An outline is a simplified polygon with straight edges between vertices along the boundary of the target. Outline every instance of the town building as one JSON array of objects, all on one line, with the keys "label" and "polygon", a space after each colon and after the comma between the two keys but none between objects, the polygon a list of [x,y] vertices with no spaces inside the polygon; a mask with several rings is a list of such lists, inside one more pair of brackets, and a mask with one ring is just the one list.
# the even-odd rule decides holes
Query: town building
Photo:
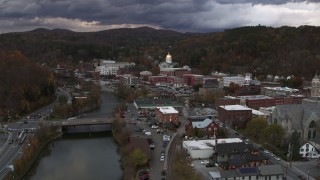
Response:
[{"label": "town building", "polygon": [[158,107],[156,108],[156,112],[155,114],[157,119],[161,121],[159,122],[166,123],[170,123],[179,124],[179,111],[170,106],[166,106],[168,107]]},{"label": "town building", "polygon": [[157,107],[165,107],[170,106],[174,108],[179,111],[183,108],[182,104],[178,102],[171,99],[167,99],[163,98],[162,99],[156,98],[139,98],[134,101],[134,105],[136,108],[137,109],[141,111],[155,111]]},{"label": "town building", "polygon": [[195,136],[200,135],[214,137],[217,133],[219,127],[212,119],[205,117],[207,118],[202,118],[202,120],[193,121],[190,118],[188,124],[186,124],[185,129],[186,132],[188,136]]},{"label": "town building", "polygon": [[139,84],[139,80],[138,77],[128,74],[124,74],[126,75],[119,75],[119,79],[120,83],[121,83],[128,86],[135,86],[133,85]]},{"label": "town building", "polygon": [[229,87],[230,83],[233,83],[238,85],[241,86],[244,84],[245,84],[246,80],[245,77],[241,76],[225,76],[227,77],[222,77],[222,81],[220,81],[220,86],[221,88],[225,87]]},{"label": "town building", "polygon": [[117,75],[120,68],[123,68],[131,66],[135,66],[135,63],[123,62],[118,62],[111,60],[97,59],[93,60],[95,61],[94,66],[95,64],[95,71],[100,72],[100,75],[104,76],[107,75]]},{"label": "town building", "polygon": [[253,148],[252,144],[248,144],[244,142],[238,142],[234,143],[225,143],[217,144],[216,149],[216,156],[217,162],[221,163],[221,168],[225,170],[229,170],[236,169],[244,167],[257,167],[263,165],[267,165],[269,162],[269,158],[265,155],[259,152],[257,149]]},{"label": "town building", "polygon": [[250,96],[238,96],[234,97],[230,96],[226,96],[222,98],[217,99],[215,105],[216,107],[226,105],[236,105],[238,104],[249,107],[249,108],[258,109],[262,107],[270,107],[278,105],[289,104],[301,104],[303,99],[305,98],[305,96],[299,95],[294,95],[287,97],[278,97],[276,98],[264,95],[252,95]]},{"label": "town building", "polygon": [[317,143],[315,144],[320,144],[320,133],[317,127],[319,127],[320,123],[320,97],[310,97],[302,100],[302,104],[286,105],[280,105],[275,107],[269,119],[269,124],[278,124],[282,126],[286,131],[287,138],[289,138],[293,132],[299,133],[301,138],[301,142],[306,141],[311,141]]},{"label": "town building", "polygon": [[191,74],[184,74],[183,76],[184,82],[186,86],[192,86],[197,84],[201,84],[202,86],[203,82],[203,77],[204,77],[203,75]]},{"label": "town building", "polygon": [[320,96],[320,79],[318,75],[316,74],[313,78],[311,84],[311,96]]},{"label": "town building", "polygon": [[238,105],[228,105],[224,106],[219,106],[218,111],[218,119],[225,124],[226,124],[237,129],[238,128],[245,128],[247,122],[251,120],[253,114],[259,116],[263,116],[265,115],[261,112],[244,106]]},{"label": "town building", "polygon": [[297,89],[295,89],[287,87],[262,87],[261,90],[261,94],[264,95],[274,97],[286,97],[292,95],[297,95],[299,94],[299,90]]},{"label": "town building", "polygon": [[215,152],[216,146],[217,144],[232,143],[238,143],[242,142],[242,140],[238,138],[227,138],[223,139],[218,139],[198,140],[187,140],[182,142],[182,147],[187,150],[188,153],[192,159],[198,159],[207,158],[212,157]]},{"label": "town building", "polygon": [[152,72],[148,71],[142,71],[139,73],[140,77],[139,79],[141,79],[143,81],[148,81],[150,76],[152,76]]},{"label": "town building", "polygon": [[311,142],[308,142],[304,144],[300,147],[299,154],[300,154],[302,158],[313,159],[315,159],[320,157],[320,152],[319,145],[316,144]]},{"label": "town building", "polygon": [[253,167],[245,167],[234,170],[221,171],[217,170],[211,171],[209,173],[209,179],[212,180],[241,180],[239,179],[248,180],[280,180],[284,178],[284,172],[281,166],[282,165],[263,165],[265,166]]}]

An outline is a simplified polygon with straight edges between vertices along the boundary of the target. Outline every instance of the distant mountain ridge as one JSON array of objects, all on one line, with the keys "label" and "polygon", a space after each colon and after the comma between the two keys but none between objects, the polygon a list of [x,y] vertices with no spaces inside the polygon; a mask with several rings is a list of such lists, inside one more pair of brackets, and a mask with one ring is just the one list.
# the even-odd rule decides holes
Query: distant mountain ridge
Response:
[{"label": "distant mountain ridge", "polygon": [[[68,63],[76,63],[80,61],[89,61],[95,58],[109,58],[117,60],[127,60],[136,62],[136,64],[147,70],[155,65],[154,62],[163,61],[165,55],[169,50],[173,57],[173,61],[179,62],[179,64],[201,69],[202,73],[207,74],[214,70],[233,73],[252,72],[258,75],[272,74],[275,75],[295,75],[304,76],[310,78],[320,69],[320,28],[312,26],[290,27],[285,27],[275,28],[263,26],[257,26],[253,27],[242,27],[226,30],[224,32],[204,33],[182,33],[169,30],[155,29],[149,27],[129,28],[113,29],[94,32],[76,32],[64,29],[50,29],[41,28],[25,32],[0,34],[0,49],[7,51],[18,50],[28,57],[38,62],[45,62],[49,64]],[[146,57],[153,59],[151,63]]]}]

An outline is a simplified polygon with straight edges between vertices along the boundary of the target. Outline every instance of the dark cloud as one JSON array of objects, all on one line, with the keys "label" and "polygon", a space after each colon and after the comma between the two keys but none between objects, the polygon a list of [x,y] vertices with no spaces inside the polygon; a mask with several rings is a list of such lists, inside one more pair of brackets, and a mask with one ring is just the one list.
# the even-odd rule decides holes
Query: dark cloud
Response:
[{"label": "dark cloud", "polygon": [[239,4],[243,3],[260,4],[270,4],[277,5],[289,3],[306,2],[320,2],[320,0],[217,0],[218,3],[225,4]]},{"label": "dark cloud", "polygon": [[[76,30],[83,28],[83,31],[113,27],[121,27],[139,25],[148,25],[161,28],[182,31],[210,31],[217,28],[227,28],[248,25],[252,25],[263,24],[268,25],[289,24],[278,19],[284,14],[276,13],[278,16],[273,15],[274,20],[269,17],[256,16],[266,11],[258,5],[275,5],[280,7],[284,4],[288,3],[311,2],[300,0],[291,1],[281,0],[182,0],[172,0],[168,1],[160,0],[22,0],[0,0],[0,32],[4,32],[19,29],[31,28],[39,26],[49,27],[68,28]],[[320,24],[319,20],[314,20],[316,16],[314,12],[310,12],[312,17],[311,24],[315,22]],[[290,10],[286,10],[286,16],[290,16]],[[319,0],[312,0],[317,3]],[[302,24],[305,22],[297,22]]]}]

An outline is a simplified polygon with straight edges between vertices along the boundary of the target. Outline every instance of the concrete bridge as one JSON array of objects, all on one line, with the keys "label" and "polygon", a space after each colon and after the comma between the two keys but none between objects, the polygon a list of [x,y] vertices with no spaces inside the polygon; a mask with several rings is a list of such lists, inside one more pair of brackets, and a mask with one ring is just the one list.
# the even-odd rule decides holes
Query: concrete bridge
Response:
[{"label": "concrete bridge", "polygon": [[60,125],[61,127],[61,129],[64,134],[81,133],[101,132],[104,132],[111,131],[111,125],[114,119],[112,118],[90,118],[86,119],[76,119],[61,121]]},{"label": "concrete bridge", "polygon": [[[65,120],[59,123],[59,126],[61,126],[61,129],[64,134],[79,133],[84,133],[99,132],[103,132],[112,131],[111,127],[112,123],[114,120],[114,118],[83,118],[79,119]],[[129,118],[125,119],[122,119],[125,123],[130,124],[134,124],[137,122],[136,121]]]}]

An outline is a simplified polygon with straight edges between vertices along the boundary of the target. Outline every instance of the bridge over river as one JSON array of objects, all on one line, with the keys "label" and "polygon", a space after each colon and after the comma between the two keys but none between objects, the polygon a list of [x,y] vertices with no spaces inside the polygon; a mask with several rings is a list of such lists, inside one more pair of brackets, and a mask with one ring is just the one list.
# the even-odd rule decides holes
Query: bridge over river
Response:
[{"label": "bridge over river", "polygon": [[[53,123],[56,125],[60,126],[62,131],[64,134],[81,133],[101,132],[111,131],[111,126],[115,118],[78,118],[80,119],[74,118],[76,119],[72,119],[61,121],[58,123]],[[129,119],[121,119],[126,123],[134,124],[136,123],[134,120],[127,118]]]}]

